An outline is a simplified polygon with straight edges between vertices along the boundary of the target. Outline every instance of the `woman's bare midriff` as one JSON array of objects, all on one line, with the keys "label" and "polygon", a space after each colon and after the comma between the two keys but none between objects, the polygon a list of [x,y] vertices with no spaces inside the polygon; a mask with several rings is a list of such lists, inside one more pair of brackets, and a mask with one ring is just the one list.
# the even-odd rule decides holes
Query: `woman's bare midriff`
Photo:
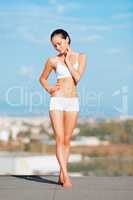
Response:
[{"label": "woman's bare midriff", "polygon": [[52,94],[51,96],[60,97],[78,97],[78,95],[77,91],[76,86],[72,77],[64,77],[66,78],[61,78],[57,79],[57,83],[59,83],[60,87],[60,89]]}]

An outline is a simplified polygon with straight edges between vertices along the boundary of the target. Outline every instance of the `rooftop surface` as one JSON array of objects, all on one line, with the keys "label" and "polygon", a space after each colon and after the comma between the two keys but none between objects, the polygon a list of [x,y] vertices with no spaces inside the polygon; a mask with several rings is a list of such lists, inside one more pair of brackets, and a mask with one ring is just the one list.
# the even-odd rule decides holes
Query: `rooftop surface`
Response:
[{"label": "rooftop surface", "polygon": [[77,177],[71,176],[71,180],[73,184],[73,187],[65,190],[62,186],[57,184],[58,176],[53,175],[53,176],[48,175],[44,176],[32,175],[28,176],[20,175],[22,176],[16,175],[2,175],[0,178],[0,200],[30,200],[28,199],[37,200],[92,200],[133,200],[133,177],[129,176],[109,177],[91,176]]}]

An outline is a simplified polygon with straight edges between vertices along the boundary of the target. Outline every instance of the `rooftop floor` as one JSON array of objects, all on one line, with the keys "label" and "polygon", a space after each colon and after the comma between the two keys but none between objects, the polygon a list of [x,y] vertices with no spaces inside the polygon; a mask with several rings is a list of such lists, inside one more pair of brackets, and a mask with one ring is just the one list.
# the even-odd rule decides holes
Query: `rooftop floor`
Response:
[{"label": "rooftop floor", "polygon": [[2,175],[0,178],[0,200],[30,200],[28,199],[37,200],[75,200],[73,199],[80,200],[133,200],[133,177],[129,176],[109,177],[88,176],[80,177],[70,177],[74,187],[65,189],[60,185],[57,184],[58,176],[49,176],[51,175],[41,176],[34,175],[28,176],[6,175]]}]

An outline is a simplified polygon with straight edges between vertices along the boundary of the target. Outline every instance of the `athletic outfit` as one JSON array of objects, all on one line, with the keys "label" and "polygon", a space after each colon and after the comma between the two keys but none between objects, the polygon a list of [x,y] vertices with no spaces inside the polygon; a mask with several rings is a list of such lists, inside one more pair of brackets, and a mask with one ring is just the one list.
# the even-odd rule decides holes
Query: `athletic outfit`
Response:
[{"label": "athletic outfit", "polygon": [[[70,111],[79,111],[79,97],[75,96],[77,97],[67,97],[55,96],[51,97],[53,96],[50,97],[49,110],[53,110]],[[72,76],[69,70],[65,65],[66,64],[64,64],[60,62],[58,62],[56,68],[56,77],[57,79],[67,77],[72,77]],[[78,67],[78,62],[76,62],[74,66],[75,69],[79,68]]]}]

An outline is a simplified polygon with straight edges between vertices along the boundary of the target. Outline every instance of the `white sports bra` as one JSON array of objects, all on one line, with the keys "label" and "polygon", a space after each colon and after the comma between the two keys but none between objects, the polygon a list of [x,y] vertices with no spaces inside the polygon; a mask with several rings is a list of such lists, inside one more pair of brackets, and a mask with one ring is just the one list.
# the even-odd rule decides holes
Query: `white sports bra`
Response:
[{"label": "white sports bra", "polygon": [[[55,71],[57,79],[67,77],[72,77],[72,76],[67,66],[65,66],[65,63],[59,62],[57,62],[56,69]],[[76,69],[77,69],[79,64],[77,60],[76,63],[72,66]]]}]

